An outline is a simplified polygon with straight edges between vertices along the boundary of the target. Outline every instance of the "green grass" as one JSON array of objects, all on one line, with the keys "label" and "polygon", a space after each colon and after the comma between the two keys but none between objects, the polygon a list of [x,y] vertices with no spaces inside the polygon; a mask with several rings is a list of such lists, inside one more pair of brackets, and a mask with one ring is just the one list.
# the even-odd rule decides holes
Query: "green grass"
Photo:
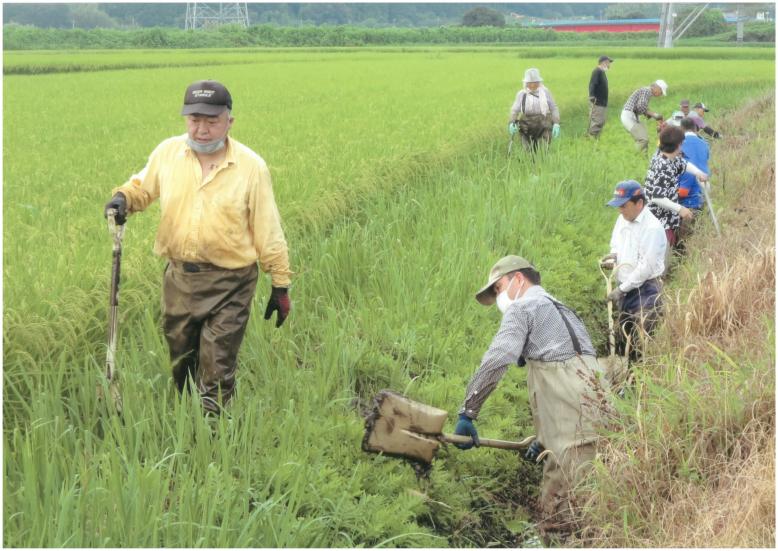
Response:
[{"label": "green grass", "polygon": [[689,46],[680,45],[673,49],[660,49],[653,47],[655,42],[625,46],[623,42],[611,42],[532,46],[524,44],[491,44],[477,45],[356,47],[308,48],[248,48],[180,50],[141,49],[133,50],[78,50],[4,51],[4,74],[31,74],[162,67],[197,67],[229,64],[286,63],[307,63],[331,60],[335,57],[342,59],[346,53],[351,58],[372,59],[404,53],[503,53],[514,57],[543,59],[551,57],[596,59],[606,45],[610,56],[622,59],[696,59],[719,60],[738,59],[771,60],[775,59],[774,44],[735,47],[711,44],[694,38]]},{"label": "green grass", "polygon": [[[125,239],[121,305],[119,364],[126,411],[123,424],[103,414],[93,395],[103,361],[110,243],[100,212],[110,190],[143,165],[146,156],[161,139],[184,130],[177,114],[182,84],[205,76],[200,68],[174,68],[4,78],[4,277],[6,287],[4,317],[4,544],[10,546],[413,546],[417,547],[515,545],[526,524],[539,473],[505,451],[445,449],[427,482],[419,484],[409,466],[397,460],[366,455],[358,449],[363,430],[359,412],[379,388],[391,388],[454,413],[499,321],[495,310],[480,307],[473,298],[495,258],[516,251],[534,261],[543,274],[544,287],[582,313],[596,341],[602,345],[605,307],[592,298],[603,293],[596,260],[606,249],[615,213],[603,206],[617,180],[644,177],[646,160],[636,155],[617,117],[627,93],[657,77],[669,81],[671,96],[651,105],[667,113],[682,95],[714,105],[710,123],[721,127],[718,109],[774,87],[772,61],[626,61],[609,73],[614,107],[600,143],[583,141],[585,90],[592,64],[576,59],[517,59],[512,52],[354,54],[288,63],[287,52],[255,64],[206,67],[206,73],[227,83],[235,99],[235,136],[268,159],[296,273],[292,315],[280,332],[260,318],[270,285],[261,279],[240,359],[238,393],[231,407],[232,421],[220,419],[211,430],[195,402],[177,400],[169,380],[168,354],[158,325],[162,261],[151,255],[157,208],[130,220]],[[563,111],[563,137],[535,166],[516,149],[513,160],[505,159],[505,118],[524,67],[538,65]],[[532,432],[522,371],[513,368],[483,410],[479,425],[482,435],[515,439]],[[737,77],[742,87],[727,87],[711,78],[714,67]],[[135,86],[140,80],[154,83],[154,100]]]}]

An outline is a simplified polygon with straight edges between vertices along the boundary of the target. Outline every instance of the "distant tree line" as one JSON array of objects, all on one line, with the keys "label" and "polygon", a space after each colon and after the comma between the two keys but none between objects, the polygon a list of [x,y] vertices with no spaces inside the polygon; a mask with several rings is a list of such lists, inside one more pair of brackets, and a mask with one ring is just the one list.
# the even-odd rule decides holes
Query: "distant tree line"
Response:
[{"label": "distant tree line", "polygon": [[4,49],[9,50],[62,49],[186,48],[248,47],[253,46],[266,47],[285,46],[296,47],[373,46],[416,44],[459,44],[576,42],[589,39],[628,41],[656,37],[656,32],[616,33],[599,32],[586,34],[559,32],[548,29],[534,29],[518,27],[448,27],[426,28],[364,28],[349,26],[287,27],[259,25],[249,27],[225,26],[210,30],[186,31],[182,29],[160,28],[128,29],[43,29],[30,26],[6,25],[3,30]]},{"label": "distant tree line", "polygon": [[469,26],[473,27],[478,26],[482,26],[505,27],[505,18],[503,14],[496,10],[487,7],[479,6],[468,11],[463,15],[462,24],[464,26]]},{"label": "distant tree line", "polygon": [[[250,24],[273,24],[281,26],[350,25],[364,27],[426,27],[461,24],[465,12],[477,7],[491,9],[498,12],[511,23],[520,24],[510,14],[547,19],[581,17],[602,17],[608,4],[598,3],[534,3],[496,4],[366,3],[247,3]],[[6,3],[3,7],[3,24],[14,23],[51,28],[185,27],[186,3],[132,3],[56,4]]]}]

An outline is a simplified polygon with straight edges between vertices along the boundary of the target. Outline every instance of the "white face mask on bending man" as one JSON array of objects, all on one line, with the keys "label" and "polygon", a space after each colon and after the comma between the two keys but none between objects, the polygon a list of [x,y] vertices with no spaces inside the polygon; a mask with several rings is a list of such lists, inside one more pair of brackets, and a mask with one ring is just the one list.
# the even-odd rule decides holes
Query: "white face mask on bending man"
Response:
[{"label": "white face mask on bending man", "polygon": [[499,310],[504,314],[505,314],[510,306],[520,298],[524,289],[526,283],[526,279],[523,279],[514,297],[511,299],[509,292],[512,288],[514,283],[517,279],[514,274],[505,290],[496,295],[496,304]]}]

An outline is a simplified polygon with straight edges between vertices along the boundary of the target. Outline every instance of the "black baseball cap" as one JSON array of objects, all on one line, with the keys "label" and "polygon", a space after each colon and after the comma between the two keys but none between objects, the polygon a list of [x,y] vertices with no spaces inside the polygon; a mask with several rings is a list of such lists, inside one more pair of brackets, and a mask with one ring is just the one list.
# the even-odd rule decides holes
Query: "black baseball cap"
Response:
[{"label": "black baseball cap", "polygon": [[613,62],[614,60],[608,56],[604,55],[603,55],[599,57],[598,62],[599,63],[601,63],[606,60],[610,62]]},{"label": "black baseball cap", "polygon": [[227,109],[232,110],[232,99],[230,94],[226,87],[217,81],[210,80],[196,81],[187,87],[183,104],[181,115],[199,114],[209,116],[214,116],[218,115]]},{"label": "black baseball cap", "polygon": [[695,110],[696,109],[699,108],[703,109],[704,112],[708,112],[709,110],[705,105],[704,103],[699,102],[694,105]]}]

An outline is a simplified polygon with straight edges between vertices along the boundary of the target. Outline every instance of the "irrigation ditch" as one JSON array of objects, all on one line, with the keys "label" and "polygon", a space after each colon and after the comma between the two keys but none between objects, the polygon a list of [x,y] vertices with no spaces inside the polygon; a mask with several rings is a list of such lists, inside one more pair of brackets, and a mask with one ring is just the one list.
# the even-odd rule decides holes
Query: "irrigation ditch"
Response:
[{"label": "irrigation ditch", "polygon": [[[603,207],[601,217],[590,217],[592,206],[604,203],[613,185],[612,178],[586,189],[572,189],[576,182],[592,181],[598,167],[564,170],[564,153],[555,149],[534,164],[505,158],[503,140],[487,138],[467,153],[426,165],[422,163],[388,192],[374,194],[350,213],[347,222],[338,222],[326,230],[327,238],[337,241],[345,237],[353,244],[346,248],[355,268],[368,257],[360,252],[363,246],[383,253],[368,261],[373,268],[360,285],[373,291],[359,298],[372,305],[392,295],[411,297],[415,308],[432,311],[431,317],[400,307],[399,319],[412,315],[420,331],[449,319],[475,318],[466,329],[469,351],[463,356],[424,354],[398,346],[397,330],[386,326],[373,336],[365,323],[362,333],[377,353],[357,362],[352,385],[356,412],[364,411],[373,395],[383,387],[408,390],[454,412],[468,376],[477,365],[479,354],[487,345],[495,322],[490,313],[469,308],[472,292],[491,259],[515,250],[534,258],[544,276],[544,286],[582,311],[590,331],[603,348],[604,320],[596,314],[604,310],[599,278],[590,267],[607,243],[615,214]],[[462,452],[451,449],[442,454],[430,478],[418,483],[429,509],[416,520],[447,539],[450,545],[509,546],[533,543],[535,487],[540,479],[539,469],[516,458],[493,456],[485,465],[475,461],[462,471]],[[748,179],[768,185],[775,174],[754,161],[771,143],[763,140],[764,125],[757,130],[744,123],[759,113],[771,113],[771,98],[750,99],[720,117],[733,134],[713,147],[712,173],[730,175],[715,192],[725,231],[743,215],[739,191]],[[495,411],[484,408],[485,427],[494,426],[492,416],[499,412],[528,427],[529,417],[520,375],[503,383],[514,389]],[[456,519],[447,503],[452,483],[470,485],[475,491],[461,503],[469,512]],[[700,248],[695,257],[717,247],[712,227],[707,223],[700,226],[694,242]],[[548,256],[568,254],[579,262],[553,262]],[[412,273],[396,273],[415,261],[425,265]],[[498,427],[505,437],[516,437],[516,431],[505,424]],[[567,225],[586,225],[592,232],[568,231]],[[540,211],[534,215],[519,207],[530,203]],[[541,224],[536,228],[521,225],[522,217]],[[409,283],[380,284],[404,276]],[[454,479],[440,474],[445,469],[455,471]],[[667,290],[675,292],[677,285],[670,281]],[[396,309],[390,304],[383,304],[382,311]],[[452,382],[439,380],[454,375]]]}]

